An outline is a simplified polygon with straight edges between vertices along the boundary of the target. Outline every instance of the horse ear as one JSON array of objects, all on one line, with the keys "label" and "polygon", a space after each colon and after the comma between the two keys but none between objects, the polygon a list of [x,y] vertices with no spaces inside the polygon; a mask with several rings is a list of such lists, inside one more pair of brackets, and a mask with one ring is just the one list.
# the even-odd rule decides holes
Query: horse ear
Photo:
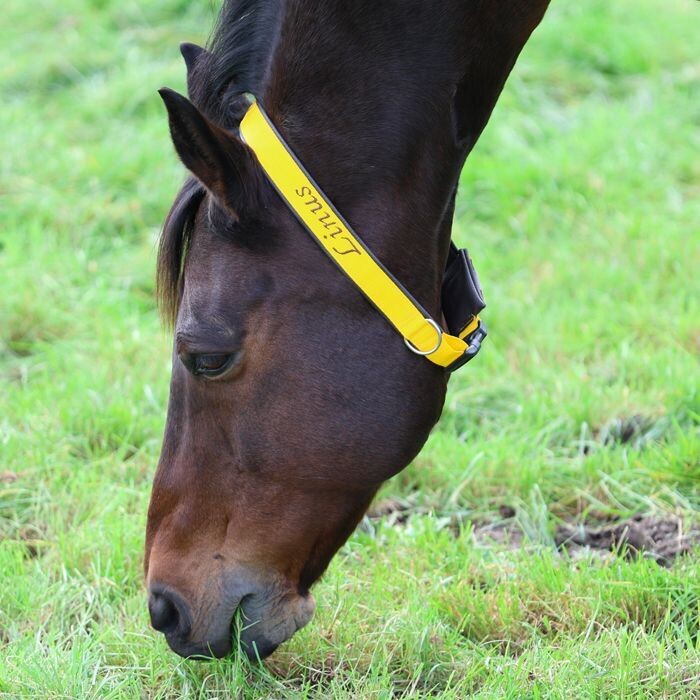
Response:
[{"label": "horse ear", "polygon": [[241,140],[207,120],[202,114],[187,98],[168,88],[162,88],[159,93],[168,111],[170,131],[174,146],[183,164],[197,177],[213,196],[237,218],[241,208],[246,202],[246,196],[254,193],[258,170],[254,154]]},{"label": "horse ear", "polygon": [[186,65],[188,75],[191,73],[201,56],[206,55],[208,52],[202,47],[192,43],[186,42],[180,43],[180,50]]},{"label": "horse ear", "polygon": [[195,83],[196,83],[195,77],[202,60],[210,56],[209,52],[204,48],[192,43],[185,42],[180,44],[180,51],[186,64],[188,95],[193,99]]}]

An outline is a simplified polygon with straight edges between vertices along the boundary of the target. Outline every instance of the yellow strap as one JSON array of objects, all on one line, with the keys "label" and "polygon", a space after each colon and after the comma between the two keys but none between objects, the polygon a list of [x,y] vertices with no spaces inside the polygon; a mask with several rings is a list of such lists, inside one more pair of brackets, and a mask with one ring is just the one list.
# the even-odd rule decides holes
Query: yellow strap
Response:
[{"label": "yellow strap", "polygon": [[447,367],[464,355],[468,345],[462,339],[437,330],[439,326],[373,255],[333,206],[296,158],[256,101],[252,103],[240,124],[240,134],[247,145],[253,150],[266,174],[279,193],[319,245],[415,350],[437,365]]}]

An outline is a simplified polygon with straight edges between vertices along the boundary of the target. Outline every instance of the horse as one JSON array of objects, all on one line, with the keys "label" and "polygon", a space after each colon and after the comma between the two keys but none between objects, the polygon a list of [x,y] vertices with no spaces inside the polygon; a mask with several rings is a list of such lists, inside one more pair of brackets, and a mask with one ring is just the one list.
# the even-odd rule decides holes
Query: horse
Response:
[{"label": "horse", "polygon": [[442,411],[449,372],[414,353],[354,284],[327,259],[267,177],[255,152],[241,137],[241,121],[255,99],[288,146],[375,255],[434,318],[441,318],[441,285],[448,252],[459,175],[466,158],[481,133],[521,49],[545,13],[549,0],[225,0],[207,48],[183,43],[188,97],[162,89],[173,145],[189,174],[165,220],[158,250],[157,293],[162,312],[174,331],[170,393],[162,449],[154,478],[147,520],[144,566],[151,623],[177,654],[187,657],[222,657],[237,648],[254,660],[266,657],[312,619],[316,604],[310,590],[361,519],[380,486],[416,458]]}]

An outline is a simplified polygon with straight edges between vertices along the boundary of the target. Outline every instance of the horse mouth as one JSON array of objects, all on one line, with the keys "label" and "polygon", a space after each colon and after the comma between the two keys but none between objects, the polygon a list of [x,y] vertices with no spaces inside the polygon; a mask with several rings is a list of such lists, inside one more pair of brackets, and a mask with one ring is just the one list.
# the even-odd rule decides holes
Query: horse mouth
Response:
[{"label": "horse mouth", "polygon": [[283,615],[266,616],[264,607],[255,604],[254,596],[247,596],[242,599],[232,618],[225,634],[205,641],[194,641],[189,638],[188,630],[178,629],[163,631],[167,642],[172,651],[184,658],[206,660],[223,658],[239,651],[245,654],[251,662],[261,661],[272,654],[281,644],[293,636],[299,629],[307,624],[313,615],[315,608],[315,602],[311,593],[297,598],[285,608]]},{"label": "horse mouth", "polygon": [[219,659],[229,656],[237,649],[244,653],[251,662],[260,661],[271,655],[277,648],[281,642],[276,643],[271,641],[263,636],[259,636],[248,641],[243,641],[238,632],[239,623],[237,614],[232,621],[229,635],[216,641],[200,642],[194,642],[183,639],[176,634],[166,635],[167,642],[172,651],[184,658],[196,660],[206,660]]},{"label": "horse mouth", "polygon": [[232,649],[232,638],[223,639],[213,642],[191,642],[183,639],[176,635],[166,635],[167,642],[172,651],[184,658],[199,660],[207,660],[223,658],[229,655]]}]

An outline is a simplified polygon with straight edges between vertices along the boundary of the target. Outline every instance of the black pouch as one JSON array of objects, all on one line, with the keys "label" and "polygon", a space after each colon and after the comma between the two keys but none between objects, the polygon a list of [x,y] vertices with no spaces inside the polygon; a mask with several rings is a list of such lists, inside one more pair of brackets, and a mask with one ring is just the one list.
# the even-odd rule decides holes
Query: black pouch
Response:
[{"label": "black pouch", "polygon": [[442,310],[449,333],[458,336],[486,306],[476,271],[466,249],[457,249],[454,244],[450,242],[450,249],[443,279],[441,296]]}]

